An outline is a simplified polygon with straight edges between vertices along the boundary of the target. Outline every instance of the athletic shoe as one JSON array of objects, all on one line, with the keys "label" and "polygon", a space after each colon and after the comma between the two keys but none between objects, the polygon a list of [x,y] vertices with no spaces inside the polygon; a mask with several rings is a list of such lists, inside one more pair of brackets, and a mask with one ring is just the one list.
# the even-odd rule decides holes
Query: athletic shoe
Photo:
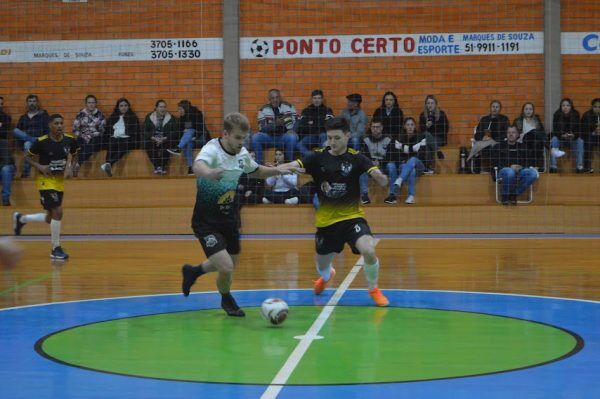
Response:
[{"label": "athletic shoe", "polygon": [[517,195],[515,194],[511,194],[510,196],[509,194],[509,199],[510,205],[516,206],[517,204]]},{"label": "athletic shoe", "polygon": [[181,286],[183,294],[185,297],[189,296],[191,287],[195,282],[199,276],[194,270],[194,266],[186,264],[181,268],[182,276],[182,284]]},{"label": "athletic shoe", "polygon": [[172,148],[174,149],[167,149],[167,152],[173,155],[180,156],[182,153],[181,149],[177,148]]},{"label": "athletic shoe", "polygon": [[325,289],[327,284],[332,280],[336,273],[335,269],[331,266],[330,277],[327,281],[324,281],[322,277],[318,277],[320,278],[314,282],[314,293],[317,295],[321,294],[324,290]]},{"label": "athletic shoe", "polygon": [[50,256],[51,259],[58,260],[65,260],[69,258],[69,255],[63,251],[62,247],[61,246],[57,246],[59,247],[54,248],[51,253]]},{"label": "athletic shoe", "polygon": [[2,206],[9,206],[11,205],[9,197],[2,197]]},{"label": "athletic shoe", "polygon": [[222,294],[221,306],[229,316],[238,317],[244,317],[245,313],[237,304],[235,300],[231,294],[227,293],[228,294]]},{"label": "athletic shoe", "polygon": [[271,204],[271,201],[269,200],[265,197],[262,198],[262,203],[265,204]]},{"label": "athletic shoe", "polygon": [[112,168],[111,164],[107,162],[108,163],[105,163],[100,166],[101,170],[105,172],[108,176],[108,177],[112,177]]},{"label": "athletic shoe", "polygon": [[194,176],[195,174],[192,167],[188,167],[187,174],[189,176]]},{"label": "athletic shoe", "polygon": [[13,213],[13,227],[14,235],[18,236],[22,234],[21,233],[22,227],[26,224],[20,221],[22,215],[18,212],[14,212],[16,213]]},{"label": "athletic shoe", "polygon": [[405,201],[406,204],[414,204],[415,202],[415,197],[413,195],[409,195]]},{"label": "athletic shoe", "polygon": [[298,197],[293,197],[284,200],[284,203],[288,205],[296,205],[300,202],[299,201]]},{"label": "athletic shoe", "polygon": [[433,175],[435,173],[434,169],[428,168],[427,168],[422,172],[426,175]]},{"label": "athletic shoe", "polygon": [[551,148],[551,155],[556,158],[559,158],[565,155],[565,152],[556,148]]},{"label": "athletic shoe", "polygon": [[558,169],[554,167],[550,167],[549,169],[549,173],[554,174],[558,173]]},{"label": "athletic shoe", "polygon": [[384,200],[384,203],[391,204],[396,204],[397,202],[396,196],[392,194],[388,195]]},{"label": "athletic shoe", "polygon": [[369,198],[368,194],[362,194],[361,197],[361,204],[363,205],[370,204],[371,202],[370,198]]},{"label": "athletic shoe", "polygon": [[377,306],[383,307],[388,306],[389,302],[389,301],[378,288],[374,288],[374,289],[368,291],[369,294]]},{"label": "athletic shoe", "polygon": [[502,205],[510,205],[510,199],[509,195],[505,195],[503,194],[501,198],[501,201]]}]

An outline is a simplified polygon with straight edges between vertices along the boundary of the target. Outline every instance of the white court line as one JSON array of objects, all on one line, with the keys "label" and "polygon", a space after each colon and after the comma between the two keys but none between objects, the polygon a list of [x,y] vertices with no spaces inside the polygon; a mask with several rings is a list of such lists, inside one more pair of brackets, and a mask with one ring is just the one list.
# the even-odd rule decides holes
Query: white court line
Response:
[{"label": "white court line", "polygon": [[294,370],[297,366],[313,341],[332,313],[335,307],[356,276],[359,272],[365,259],[361,256],[330,299],[304,336],[303,337],[285,363],[274,378],[261,397],[261,399],[275,399],[278,395]]}]

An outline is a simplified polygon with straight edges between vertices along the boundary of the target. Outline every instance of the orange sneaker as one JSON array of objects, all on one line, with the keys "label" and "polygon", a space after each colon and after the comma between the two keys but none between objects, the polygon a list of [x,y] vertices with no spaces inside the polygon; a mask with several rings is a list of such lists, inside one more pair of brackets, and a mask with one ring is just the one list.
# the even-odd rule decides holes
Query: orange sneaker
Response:
[{"label": "orange sneaker", "polygon": [[318,295],[322,293],[326,287],[327,283],[328,283],[332,280],[335,275],[336,271],[333,267],[331,267],[330,276],[330,278],[326,281],[324,281],[322,277],[318,277],[320,278],[314,282],[314,292],[317,296]]},{"label": "orange sneaker", "polygon": [[389,302],[389,301],[378,288],[374,288],[374,289],[368,291],[369,294],[377,306],[383,307],[388,306]]}]

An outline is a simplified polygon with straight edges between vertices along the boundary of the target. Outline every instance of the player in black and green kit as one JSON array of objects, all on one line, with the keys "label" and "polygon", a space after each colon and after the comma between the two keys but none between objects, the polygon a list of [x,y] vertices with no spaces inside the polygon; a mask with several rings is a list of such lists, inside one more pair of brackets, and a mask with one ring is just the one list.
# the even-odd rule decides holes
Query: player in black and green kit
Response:
[{"label": "player in black and green kit", "polygon": [[317,269],[320,275],[314,286],[315,294],[320,294],[335,274],[335,270],[331,264],[335,253],[340,253],[347,242],[355,254],[361,254],[364,258],[364,269],[369,288],[369,294],[377,306],[387,306],[389,302],[377,287],[378,279],[379,262],[375,252],[375,241],[364,217],[364,210],[359,206],[360,198],[359,176],[366,171],[379,185],[386,187],[389,179],[366,157],[348,146],[350,131],[347,122],[341,118],[333,118],[326,122],[327,139],[328,147],[318,150],[295,162],[312,176],[317,186],[320,206],[316,214],[316,235]]}]

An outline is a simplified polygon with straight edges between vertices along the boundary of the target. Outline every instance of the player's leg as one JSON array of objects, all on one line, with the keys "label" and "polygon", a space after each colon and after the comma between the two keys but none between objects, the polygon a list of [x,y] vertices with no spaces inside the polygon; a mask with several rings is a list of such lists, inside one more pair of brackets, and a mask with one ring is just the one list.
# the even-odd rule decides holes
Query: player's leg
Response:
[{"label": "player's leg", "polygon": [[48,214],[50,219],[50,227],[51,235],[52,251],[50,255],[51,259],[60,260],[64,260],[68,259],[69,255],[63,251],[60,242],[60,238],[61,226],[63,214],[62,205],[58,205],[48,210]]},{"label": "player's leg", "polygon": [[332,261],[335,254],[343,251],[344,241],[340,239],[340,234],[338,234],[338,223],[324,228],[318,228],[315,237],[315,243],[317,263],[317,271],[320,276],[314,283],[314,291],[316,295],[320,295],[335,275],[335,270],[332,265]]},{"label": "player's leg", "polygon": [[[21,232],[24,225],[31,222],[42,223],[50,223],[50,217],[49,213],[22,214],[16,211],[13,215],[13,230],[15,235],[21,235]],[[44,190],[40,192],[40,200],[41,204],[44,209],[48,210],[47,203],[49,200],[48,192],[52,190]]]},{"label": "player's leg", "polygon": [[375,247],[376,241],[371,234],[370,229],[366,221],[363,220],[354,224],[352,235],[355,237],[355,242],[349,241],[352,250],[359,253],[363,256],[364,262],[363,268],[368,285],[369,294],[377,306],[386,306],[390,303],[378,288],[379,265],[379,261],[377,257]]}]

